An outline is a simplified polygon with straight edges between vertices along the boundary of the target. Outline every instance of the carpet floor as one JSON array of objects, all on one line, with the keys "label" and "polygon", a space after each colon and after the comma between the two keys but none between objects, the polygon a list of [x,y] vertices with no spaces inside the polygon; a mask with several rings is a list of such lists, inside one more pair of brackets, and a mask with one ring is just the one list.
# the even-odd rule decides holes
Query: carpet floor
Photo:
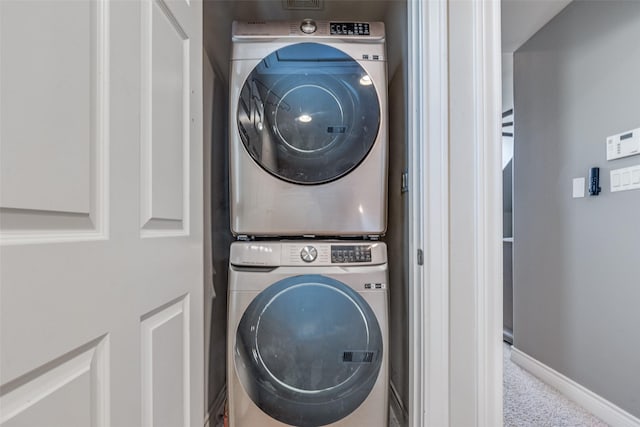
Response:
[{"label": "carpet floor", "polygon": [[504,363],[504,377],[503,381],[504,389],[503,401],[504,405],[504,427],[608,427],[608,425],[588,412],[578,405],[512,362],[510,358],[511,354],[511,346],[505,344],[503,357]]},{"label": "carpet floor", "polygon": [[[504,427],[608,427],[608,425],[588,412],[584,409],[512,362],[510,358],[511,354],[511,346],[505,344],[503,353],[504,375],[503,381],[504,391],[503,399],[504,409]],[[391,407],[389,413],[388,427],[401,427],[401,423]]]}]

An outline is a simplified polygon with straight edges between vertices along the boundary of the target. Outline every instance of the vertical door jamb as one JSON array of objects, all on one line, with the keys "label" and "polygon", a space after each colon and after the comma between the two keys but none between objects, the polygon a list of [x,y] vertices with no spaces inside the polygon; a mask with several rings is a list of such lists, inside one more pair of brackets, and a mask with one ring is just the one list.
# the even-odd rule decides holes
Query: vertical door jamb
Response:
[{"label": "vertical door jamb", "polygon": [[460,72],[471,72],[473,77],[473,90],[472,105],[474,134],[473,146],[475,150],[474,167],[475,194],[474,215],[476,219],[476,235],[474,241],[476,273],[475,321],[476,327],[475,336],[476,408],[476,427],[502,426],[503,420],[502,380],[503,376],[502,354],[503,308],[502,202],[501,131],[502,98],[501,93],[501,2],[477,0],[468,3],[472,10],[473,22],[470,39],[473,44],[473,70],[456,70]]},{"label": "vertical door jamb", "polygon": [[409,427],[433,426],[444,427],[449,426],[449,259],[448,146],[448,26],[447,1],[407,0],[408,56],[408,113],[409,215],[409,253],[411,257],[409,296]]}]

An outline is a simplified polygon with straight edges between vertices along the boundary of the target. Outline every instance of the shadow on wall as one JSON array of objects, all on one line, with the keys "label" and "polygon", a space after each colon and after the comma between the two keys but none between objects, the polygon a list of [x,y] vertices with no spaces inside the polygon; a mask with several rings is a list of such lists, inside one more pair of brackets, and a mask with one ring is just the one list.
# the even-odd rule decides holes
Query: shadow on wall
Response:
[{"label": "shadow on wall", "polygon": [[211,164],[211,230],[214,276],[213,280],[216,297],[212,302],[211,311],[208,359],[209,377],[207,382],[208,398],[208,407],[209,411],[216,410],[225,397],[226,387],[226,361],[227,299],[229,250],[231,243],[234,239],[230,232],[228,185],[228,153],[227,134],[228,106],[227,97],[228,89],[216,72],[212,117]]}]

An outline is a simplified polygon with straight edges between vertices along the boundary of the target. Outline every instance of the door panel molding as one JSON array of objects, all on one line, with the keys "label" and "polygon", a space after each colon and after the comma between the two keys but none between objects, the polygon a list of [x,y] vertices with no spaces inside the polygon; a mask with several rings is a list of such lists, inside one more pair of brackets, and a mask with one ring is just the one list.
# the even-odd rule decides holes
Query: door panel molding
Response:
[{"label": "door panel molding", "polygon": [[[27,55],[18,56],[15,61],[3,60],[0,119],[4,125],[14,122],[18,125],[28,117],[33,123],[14,130],[3,130],[0,142],[2,153],[2,191],[4,195],[0,201],[0,244],[4,245],[96,240],[108,239],[109,207],[109,69],[110,65],[109,44],[110,31],[109,18],[109,0],[92,0],[88,5],[90,14],[89,33],[83,36],[88,42],[89,76],[78,76],[88,79],[88,105],[69,112],[57,105],[67,101],[63,96],[54,96],[54,91],[45,89],[56,84],[69,85],[85,96],[83,87],[75,87],[77,79],[67,79],[64,69],[70,65],[62,60],[58,62],[60,70],[54,82],[28,77],[32,74],[41,76],[43,68],[51,71],[57,62],[51,61],[44,65]],[[27,2],[3,2],[0,12],[0,19],[8,21],[21,21],[25,14],[32,16],[30,7],[42,8],[42,4]],[[25,45],[26,40],[2,35],[2,49],[9,56],[12,50],[21,52],[30,51]],[[11,93],[24,86],[17,80],[22,78],[48,85],[41,90],[35,88],[32,96]],[[42,93],[50,94],[42,108],[49,106],[47,111],[39,112],[43,123],[39,125],[38,110],[35,117],[29,111],[33,105],[41,105],[33,98],[42,97]],[[36,129],[30,134],[47,131],[50,138],[30,136],[29,128]],[[17,63],[21,73],[14,75],[5,68]],[[45,20],[54,30],[62,24],[50,17]],[[69,12],[81,13],[74,9],[83,5],[72,1]],[[58,10],[39,10],[39,15],[46,15]],[[52,44],[67,44],[68,40],[51,40]],[[33,42],[35,52],[41,40],[34,38]],[[67,128],[75,129],[75,135],[66,135]],[[13,48],[6,45],[15,40],[20,43]],[[17,28],[10,27],[5,31],[13,33]],[[17,114],[15,120],[9,114]],[[78,116],[87,115],[86,120]]]},{"label": "door panel molding", "polygon": [[[181,419],[183,427],[188,427],[190,423],[190,373],[191,369],[190,340],[190,295],[187,295],[156,309],[141,318],[142,413],[142,427],[151,427],[155,425],[154,419],[160,418],[157,414],[162,411],[163,406],[173,410],[176,406],[175,402],[171,405],[160,405],[161,402],[174,400],[180,397],[183,411]],[[158,379],[156,375],[158,367],[162,367],[162,372],[172,371],[181,382],[182,390],[162,384],[165,387],[159,387],[156,383]],[[180,396],[169,395],[177,391]]]},{"label": "door panel molding", "polygon": [[147,0],[142,2],[142,83],[141,104],[142,112],[141,137],[141,237],[154,237],[181,236],[189,234],[189,211],[190,165],[189,160],[190,122],[190,38],[166,3],[161,0]]},{"label": "door panel molding", "polygon": [[[77,409],[87,411],[93,427],[109,427],[109,393],[110,375],[109,368],[109,336],[105,335],[55,360],[4,385],[0,389],[0,424],[4,424],[17,417],[27,414],[31,407],[45,401],[55,393],[62,394],[62,398],[80,403],[86,397],[87,407]],[[69,391],[69,397],[64,396],[68,386],[74,382],[84,377],[89,386],[74,395]]]}]

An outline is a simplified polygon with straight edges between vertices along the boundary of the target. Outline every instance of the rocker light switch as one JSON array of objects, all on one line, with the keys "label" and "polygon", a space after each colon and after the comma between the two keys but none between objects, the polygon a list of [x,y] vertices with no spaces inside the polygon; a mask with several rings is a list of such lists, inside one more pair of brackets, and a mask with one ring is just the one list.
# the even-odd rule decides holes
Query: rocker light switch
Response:
[{"label": "rocker light switch", "polygon": [[640,165],[610,171],[611,183],[611,192],[617,192],[631,190],[640,189]]},{"label": "rocker light switch", "polygon": [[584,177],[580,177],[578,178],[574,178],[573,181],[573,198],[581,198],[585,197],[585,179]]}]

